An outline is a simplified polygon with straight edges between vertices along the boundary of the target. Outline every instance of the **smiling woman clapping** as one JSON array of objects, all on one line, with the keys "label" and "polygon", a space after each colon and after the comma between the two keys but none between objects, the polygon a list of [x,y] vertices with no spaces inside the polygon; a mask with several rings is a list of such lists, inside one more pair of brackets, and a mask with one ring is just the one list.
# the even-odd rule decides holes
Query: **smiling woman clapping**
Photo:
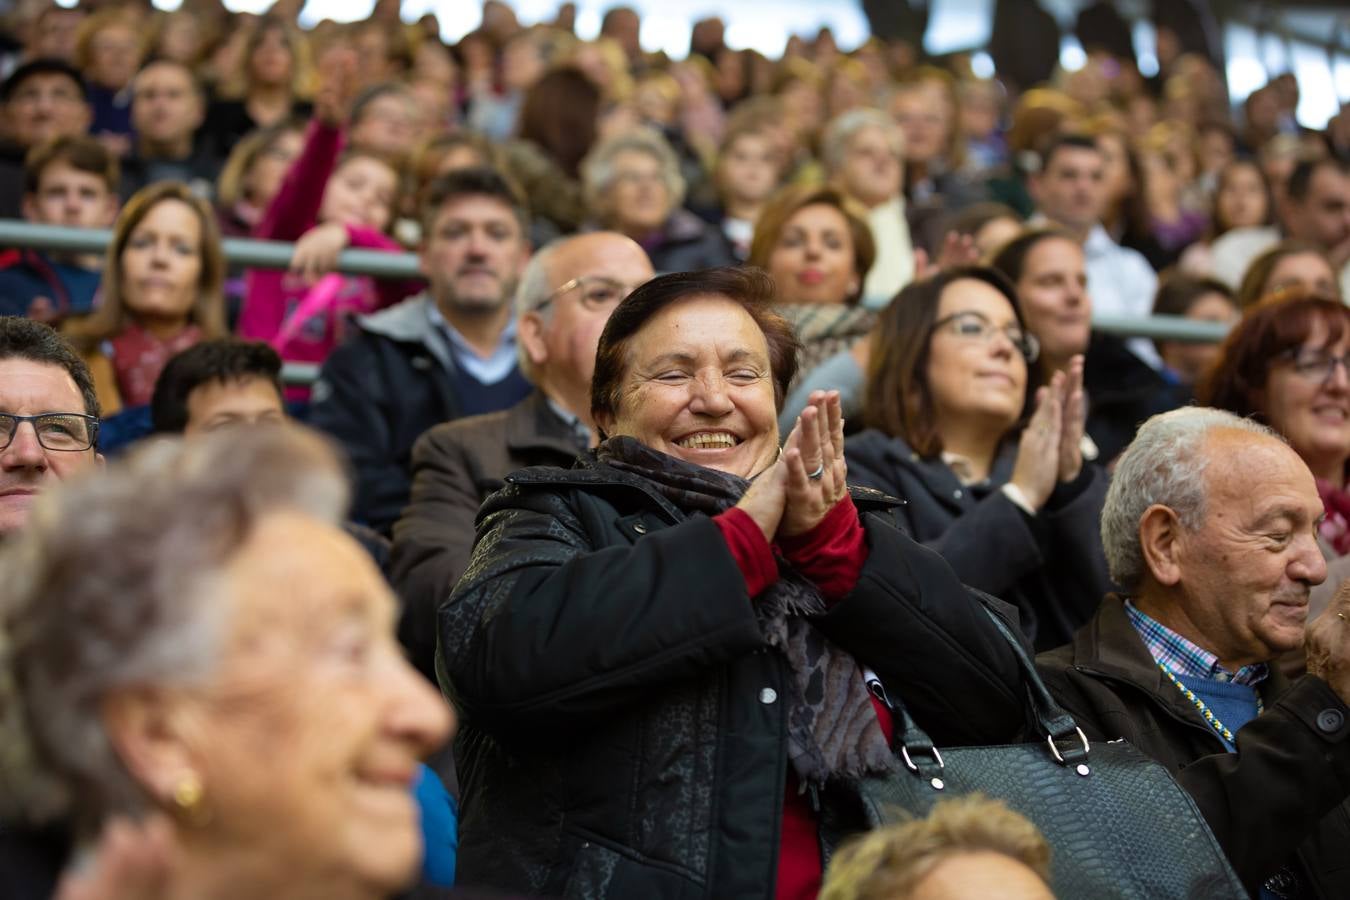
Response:
[{"label": "smiling woman clapping", "polygon": [[[855,481],[907,501],[897,512],[910,535],[941,553],[964,582],[1018,605],[1023,629],[1041,650],[1064,644],[1088,618],[1110,585],[1096,525],[1107,485],[1103,473],[1083,459],[1081,445],[1085,418],[1081,355],[1034,392],[1027,391],[1040,346],[1027,330],[1012,284],[992,269],[963,267],[907,286],[885,312],[874,338],[865,401],[867,431],[849,439],[845,452]],[[1032,410],[1025,428],[1019,428],[1025,408]]]},{"label": "smiling woman clapping", "polygon": [[477,542],[468,573],[439,612],[440,662],[464,717],[460,870],[463,881],[533,894],[619,898],[815,896],[821,869],[818,810],[838,807],[837,777],[889,769],[889,714],[874,707],[864,671],[904,698],[912,713],[949,743],[996,740],[1016,732],[1019,704],[1015,661],[979,604],[941,559],[907,539],[879,512],[892,504],[870,492],[850,495],[837,394],[815,393],[780,451],[776,417],[795,367],[797,341],[772,306],[773,283],[761,270],[716,269],[661,277],[640,286],[615,309],[600,340],[591,394],[592,414],[607,439],[574,469],[536,468],[514,473],[480,511]]}]

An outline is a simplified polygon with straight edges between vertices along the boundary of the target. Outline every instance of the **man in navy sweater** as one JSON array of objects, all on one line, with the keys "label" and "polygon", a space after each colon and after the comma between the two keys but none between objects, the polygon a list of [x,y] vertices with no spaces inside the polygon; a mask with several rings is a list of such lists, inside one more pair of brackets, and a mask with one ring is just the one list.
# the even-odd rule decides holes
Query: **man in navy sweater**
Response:
[{"label": "man in navy sweater", "polygon": [[532,388],[519,369],[511,300],[529,255],[529,215],[517,189],[493,169],[456,170],[433,181],[423,197],[421,267],[430,284],[427,292],[357,321],[357,332],[328,358],[313,391],[310,423],[335,437],[349,455],[356,477],[352,517],[387,535],[409,499],[411,450],[417,438],[430,427],[448,420],[505,409],[524,399]]},{"label": "man in navy sweater", "polygon": [[[1102,513],[1102,539],[1112,577],[1126,592],[1107,596],[1095,617],[1067,645],[1037,658],[1051,691],[1092,740],[1124,739],[1167,767],[1190,792],[1248,889],[1261,898],[1350,896],[1350,868],[1344,865],[1344,848],[1350,844],[1350,819],[1344,802],[1350,792],[1350,587],[1339,592],[1324,615],[1306,628],[1310,589],[1328,576],[1317,533],[1324,511],[1312,474],[1284,440],[1263,426],[1218,410],[1189,407],[1149,418],[1120,459]],[[1292,683],[1272,661],[1305,645],[1308,673]]]}]

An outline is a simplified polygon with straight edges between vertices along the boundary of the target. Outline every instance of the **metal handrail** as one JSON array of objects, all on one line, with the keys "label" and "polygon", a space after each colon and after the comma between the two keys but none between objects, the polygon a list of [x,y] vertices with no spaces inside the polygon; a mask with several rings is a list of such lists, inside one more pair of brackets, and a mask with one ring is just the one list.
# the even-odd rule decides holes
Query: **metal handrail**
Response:
[{"label": "metal handrail", "polygon": [[[0,219],[0,247],[15,247],[83,253],[103,253],[111,243],[112,233],[109,229],[85,229],[38,224],[15,219]],[[337,270],[350,274],[368,275],[380,278],[420,278],[417,255],[358,249],[346,249],[339,255]],[[226,237],[222,242],[225,258],[231,266],[270,269],[283,269],[289,267],[294,245],[288,242]]]},{"label": "metal handrail", "polygon": [[[104,229],[83,229],[36,224],[20,220],[0,219],[0,247],[15,247],[85,253],[105,252],[111,240],[111,231]],[[1193,320],[1176,316],[1152,316],[1143,318],[1097,315],[1092,318],[1094,329],[1120,336],[1208,343],[1222,341],[1229,328],[1228,324]],[[418,278],[420,274],[416,254],[349,249],[340,253],[336,269],[344,273],[368,275],[380,278]],[[289,265],[294,245],[288,242],[235,238],[223,240],[225,258],[232,266],[281,269]],[[285,376],[299,382],[312,381],[317,367],[289,364]]]}]

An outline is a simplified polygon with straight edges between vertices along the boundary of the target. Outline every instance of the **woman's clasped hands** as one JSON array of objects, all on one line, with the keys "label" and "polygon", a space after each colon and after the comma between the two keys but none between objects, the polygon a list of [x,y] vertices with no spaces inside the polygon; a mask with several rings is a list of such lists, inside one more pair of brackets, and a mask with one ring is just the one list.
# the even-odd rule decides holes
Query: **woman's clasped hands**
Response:
[{"label": "woman's clasped hands", "polygon": [[1057,484],[1076,480],[1083,467],[1082,444],[1085,429],[1086,403],[1083,387],[1083,357],[1079,355],[1073,357],[1066,370],[1055,373],[1050,383],[1037,389],[1034,412],[1022,433],[1010,483],[1018,489],[1032,507],[1039,510],[1049,499]]},{"label": "woman's clasped hands", "polygon": [[808,403],[789,436],[777,461],[757,476],[737,506],[751,516],[768,541],[799,536],[814,529],[847,493],[842,410],[838,391],[816,391],[811,394]]}]

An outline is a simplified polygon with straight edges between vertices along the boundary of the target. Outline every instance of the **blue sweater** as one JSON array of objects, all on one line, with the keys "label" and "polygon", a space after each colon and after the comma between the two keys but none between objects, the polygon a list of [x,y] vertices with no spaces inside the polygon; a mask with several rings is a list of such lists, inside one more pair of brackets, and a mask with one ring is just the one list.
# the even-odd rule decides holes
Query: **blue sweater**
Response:
[{"label": "blue sweater", "polygon": [[[1258,710],[1256,689],[1251,685],[1192,678],[1181,681],[1203,701],[1216,718],[1235,735],[1246,724],[1256,717]],[[1230,752],[1236,749],[1229,743]]]}]

